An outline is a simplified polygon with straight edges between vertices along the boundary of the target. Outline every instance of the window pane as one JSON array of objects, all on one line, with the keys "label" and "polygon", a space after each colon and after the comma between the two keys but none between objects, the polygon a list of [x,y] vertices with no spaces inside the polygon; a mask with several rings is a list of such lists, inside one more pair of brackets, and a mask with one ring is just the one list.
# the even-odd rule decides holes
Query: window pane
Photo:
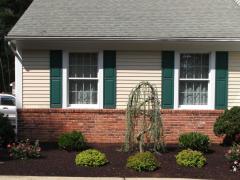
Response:
[{"label": "window pane", "polygon": [[202,69],[202,78],[204,79],[208,79],[209,71],[209,67],[208,66],[206,67],[203,66]]},{"label": "window pane", "polygon": [[97,93],[98,89],[97,87],[98,81],[96,80],[69,80],[69,104],[97,104]]},{"label": "window pane", "polygon": [[209,73],[209,54],[181,54],[180,57],[180,78],[189,79],[208,79]]},{"label": "window pane", "polygon": [[197,53],[191,54],[181,54],[180,57],[180,70],[179,91],[179,105],[207,105],[208,101],[208,80],[200,81],[198,80],[204,79],[208,79],[209,77],[209,54],[195,54]]},{"label": "window pane", "polygon": [[208,81],[180,81],[179,88],[179,104],[182,105],[207,105],[208,95]]},{"label": "window pane", "polygon": [[91,77],[91,66],[84,66],[83,72],[85,73],[83,73],[85,78]]},{"label": "window pane", "polygon": [[92,74],[89,76],[93,77],[97,77],[98,70],[98,66],[92,66],[90,70],[90,74]]},{"label": "window pane", "polygon": [[15,98],[8,96],[2,96],[1,99],[1,105],[6,106],[15,106]]},{"label": "window pane", "polygon": [[97,58],[97,54],[95,53],[70,53],[69,58],[69,77],[88,78],[97,78],[98,67]]},{"label": "window pane", "polygon": [[91,64],[91,55],[89,54],[82,54],[83,58],[83,62],[84,66],[90,66]]}]

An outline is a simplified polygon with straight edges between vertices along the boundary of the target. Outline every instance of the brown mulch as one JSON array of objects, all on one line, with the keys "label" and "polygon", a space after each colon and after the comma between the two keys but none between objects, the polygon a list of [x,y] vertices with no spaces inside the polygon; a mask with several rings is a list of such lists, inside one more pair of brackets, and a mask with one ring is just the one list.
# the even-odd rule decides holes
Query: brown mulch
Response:
[{"label": "brown mulch", "polygon": [[7,151],[0,151],[0,161],[4,161],[4,164],[0,164],[0,175],[17,175],[40,176],[70,176],[93,177],[157,177],[192,178],[219,179],[240,179],[240,173],[234,173],[230,172],[229,165],[224,156],[224,155],[228,148],[217,145],[212,145],[211,148],[212,152],[206,155],[208,164],[203,168],[189,168],[181,167],[176,164],[175,157],[179,149],[174,146],[168,148],[168,152],[161,155],[156,155],[161,163],[161,168],[153,172],[141,172],[143,173],[136,172],[125,167],[126,163],[126,160],[130,154],[118,151],[120,145],[102,145],[98,144],[96,145],[92,145],[92,147],[100,150],[106,154],[110,163],[105,166],[98,168],[77,167],[74,163],[76,152],[69,152],[58,150],[56,146],[51,145],[43,146],[42,159],[24,160],[10,160],[7,155]]}]

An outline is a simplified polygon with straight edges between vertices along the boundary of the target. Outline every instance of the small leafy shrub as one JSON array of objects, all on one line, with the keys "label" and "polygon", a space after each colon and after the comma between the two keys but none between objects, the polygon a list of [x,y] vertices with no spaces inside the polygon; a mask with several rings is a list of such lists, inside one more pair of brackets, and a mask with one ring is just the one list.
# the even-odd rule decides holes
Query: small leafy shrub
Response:
[{"label": "small leafy shrub", "polygon": [[104,165],[109,162],[108,161],[105,154],[100,152],[100,151],[93,149],[90,149],[83,151],[78,154],[75,159],[75,164],[78,166],[82,166],[95,167],[99,167]]},{"label": "small leafy shrub", "polygon": [[8,145],[9,153],[11,158],[12,157],[14,159],[23,159],[21,160],[30,159],[39,158],[41,155],[41,148],[39,146],[39,142],[38,140],[33,144],[30,143],[29,139],[24,140],[26,141],[22,141],[18,143],[13,143]]},{"label": "small leafy shrub", "polygon": [[59,138],[58,143],[59,147],[62,149],[69,151],[80,151],[86,149],[86,144],[85,139],[81,132],[73,131],[74,132],[70,132],[62,134]]},{"label": "small leafy shrub", "polygon": [[177,164],[181,166],[190,167],[196,167],[200,168],[204,166],[206,163],[206,159],[202,153],[198,151],[190,150],[192,149],[186,149],[188,150],[184,150],[177,154],[176,159]]},{"label": "small leafy shrub", "polygon": [[127,167],[135,170],[140,172],[145,171],[153,171],[159,167],[159,165],[155,156],[150,152],[141,152],[143,153],[138,153],[134,155],[129,157],[127,161]]},{"label": "small leafy shrub", "polygon": [[230,169],[234,172],[240,171],[240,144],[238,144],[234,143],[233,145],[228,151],[225,155],[226,159],[227,158],[230,163],[231,164]]},{"label": "small leafy shrub", "polygon": [[179,144],[180,148],[187,149],[198,150],[196,151],[207,152],[209,149],[210,141],[208,136],[197,132],[190,132],[192,133],[187,133],[180,135],[179,140]]},{"label": "small leafy shrub", "polygon": [[225,112],[219,117],[217,119],[214,125],[214,133],[218,136],[224,136],[225,134],[225,140],[227,140],[229,141],[225,143],[230,143],[235,140],[235,136],[240,133],[240,107],[234,107],[229,110],[225,110]]},{"label": "small leafy shrub", "polygon": [[7,117],[4,117],[1,113],[0,116],[0,147],[6,147],[7,144],[14,142],[15,137],[15,133],[13,128]]},{"label": "small leafy shrub", "polygon": [[238,160],[240,160],[240,144],[236,144],[237,143],[233,144],[233,145],[230,149],[229,151],[228,149],[228,151],[225,155],[226,158],[231,162]]}]

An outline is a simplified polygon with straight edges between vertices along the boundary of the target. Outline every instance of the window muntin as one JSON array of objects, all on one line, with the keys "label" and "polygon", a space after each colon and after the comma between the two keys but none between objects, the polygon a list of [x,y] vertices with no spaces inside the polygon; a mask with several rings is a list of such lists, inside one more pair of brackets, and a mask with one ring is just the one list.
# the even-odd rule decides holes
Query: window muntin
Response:
[{"label": "window muntin", "polygon": [[98,58],[97,53],[70,53],[69,56],[69,104],[97,104],[98,102],[97,93],[98,95]]},{"label": "window muntin", "polygon": [[186,54],[180,54],[180,69],[179,90],[179,105],[208,105],[208,99],[209,71],[209,54],[190,54],[184,53]]}]

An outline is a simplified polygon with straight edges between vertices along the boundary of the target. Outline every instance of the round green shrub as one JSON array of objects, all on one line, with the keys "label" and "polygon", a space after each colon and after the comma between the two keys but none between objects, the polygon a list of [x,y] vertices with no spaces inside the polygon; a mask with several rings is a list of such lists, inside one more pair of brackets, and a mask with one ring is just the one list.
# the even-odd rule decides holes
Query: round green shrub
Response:
[{"label": "round green shrub", "polygon": [[7,144],[14,142],[15,138],[15,134],[14,129],[9,121],[10,120],[6,117],[4,117],[1,113],[0,115],[0,147],[4,147],[5,148]]},{"label": "round green shrub", "polygon": [[82,166],[95,167],[99,167],[104,165],[109,162],[108,161],[105,154],[100,152],[100,151],[93,149],[90,149],[83,151],[78,154],[75,159],[75,164],[78,166]]},{"label": "round green shrub", "polygon": [[240,107],[234,107],[229,110],[225,110],[225,111],[222,115],[218,117],[214,125],[214,131],[215,135],[220,136],[226,135],[225,140],[232,141],[234,141],[235,137],[239,132],[240,134]]},{"label": "round green shrub", "polygon": [[203,154],[199,151],[196,151],[189,149],[185,150],[184,150],[177,154],[176,159],[177,164],[181,166],[190,167],[196,167],[200,168],[204,166],[206,163],[206,159]]},{"label": "round green shrub", "polygon": [[145,171],[153,171],[159,167],[159,164],[155,156],[150,152],[144,152],[140,153],[136,153],[135,155],[129,157],[127,161],[127,167],[135,170],[140,172]]},{"label": "round green shrub", "polygon": [[187,133],[180,135],[179,140],[179,147],[183,149],[190,149],[199,151],[203,152],[207,152],[209,149],[210,141],[208,136],[197,132],[189,132],[191,133]]},{"label": "round green shrub", "polygon": [[80,151],[86,149],[86,144],[85,139],[81,132],[74,131],[72,132],[65,133],[60,136],[58,140],[58,144],[60,148],[68,151]]}]

